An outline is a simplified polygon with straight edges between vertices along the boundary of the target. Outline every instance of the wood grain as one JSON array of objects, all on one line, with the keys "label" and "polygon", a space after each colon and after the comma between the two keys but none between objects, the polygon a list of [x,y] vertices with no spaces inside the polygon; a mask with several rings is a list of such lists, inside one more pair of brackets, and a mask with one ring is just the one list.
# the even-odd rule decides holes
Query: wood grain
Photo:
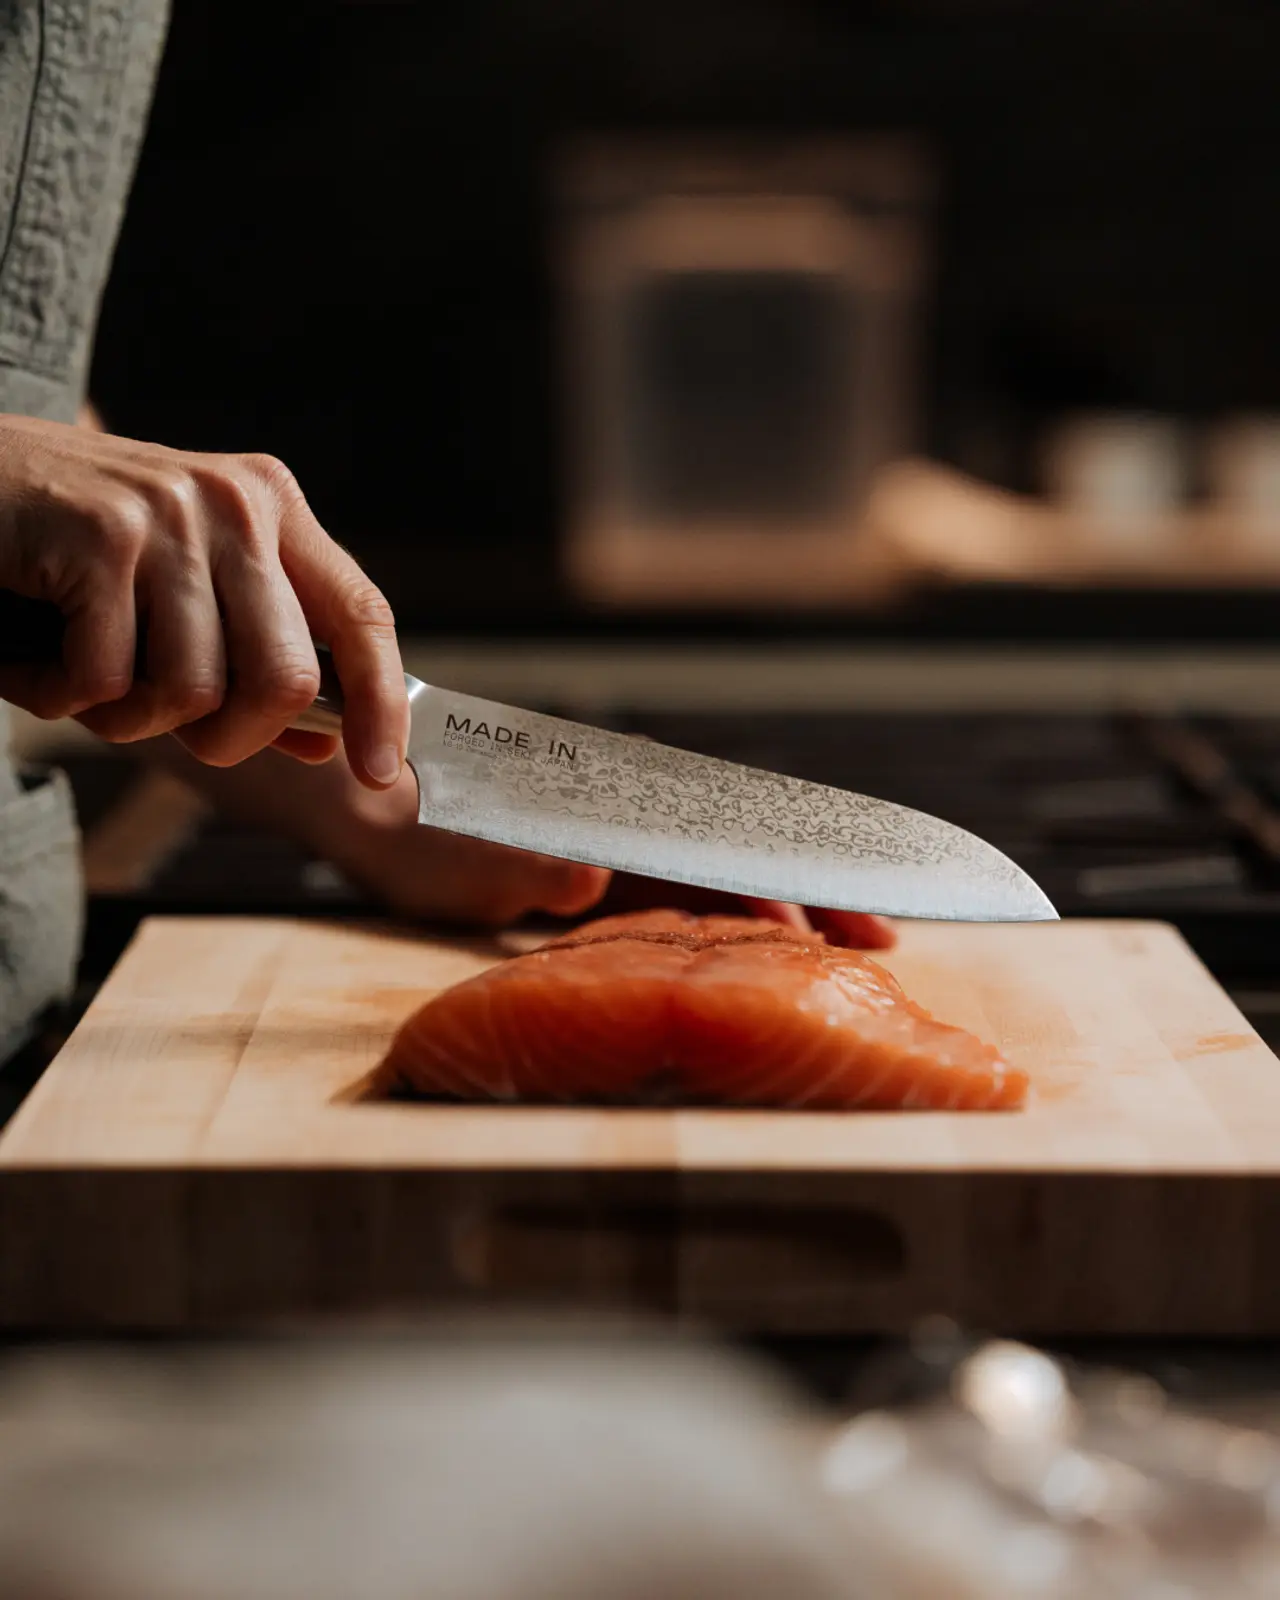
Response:
[{"label": "wood grain", "polygon": [[510,1304],[649,1310],[757,1330],[838,1332],[897,1328],[931,1310],[1021,1333],[1280,1333],[1280,1287],[1270,1266],[1280,1242],[1280,1065],[1172,929],[1157,924],[1072,922],[1034,927],[910,924],[887,965],[936,1014],[988,1036],[1032,1075],[1036,1094],[1026,1112],[999,1114],[840,1114],[423,1106],[353,1098],[401,1020],[431,993],[501,958],[496,944],[291,920],[171,918],[147,922],[70,1040],[0,1140],[0,1319],[16,1327],[205,1327],[300,1313]]}]

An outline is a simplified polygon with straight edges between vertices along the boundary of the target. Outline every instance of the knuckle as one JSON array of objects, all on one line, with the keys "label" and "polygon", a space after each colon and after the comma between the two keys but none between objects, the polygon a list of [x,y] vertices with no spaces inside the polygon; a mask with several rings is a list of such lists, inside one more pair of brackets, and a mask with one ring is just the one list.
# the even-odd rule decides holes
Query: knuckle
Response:
[{"label": "knuckle", "polygon": [[133,673],[125,668],[103,667],[89,668],[77,686],[79,692],[78,697],[87,705],[105,705],[118,701],[128,694],[133,684]]},{"label": "knuckle", "polygon": [[348,619],[358,627],[372,632],[393,634],[395,630],[395,618],[391,606],[379,589],[362,576],[348,583],[341,597],[342,610]]},{"label": "knuckle", "polygon": [[180,535],[188,534],[197,525],[199,512],[199,490],[191,475],[179,468],[159,471],[152,479],[149,488],[150,498],[157,514],[169,530]]},{"label": "knuckle", "polygon": [[94,523],[108,559],[123,562],[134,562],[145,547],[153,527],[152,512],[145,498],[129,489],[112,488],[100,492],[94,507]]},{"label": "knuckle", "polygon": [[168,709],[184,723],[201,719],[214,713],[221,707],[224,697],[224,687],[220,680],[192,678],[175,686],[169,697]]},{"label": "knuckle", "polygon": [[265,544],[268,531],[268,520],[265,516],[261,497],[250,480],[230,471],[220,469],[212,472],[208,481],[211,497],[216,504],[220,520],[231,535],[242,544],[252,547]]},{"label": "knuckle", "polygon": [[257,481],[264,484],[275,494],[290,502],[301,496],[301,491],[294,474],[283,461],[267,453],[253,453],[239,457],[242,467]]},{"label": "knuckle", "polygon": [[320,686],[318,667],[296,659],[283,659],[266,666],[250,680],[246,687],[251,698],[263,711],[272,714],[290,715],[306,708],[315,698]]}]

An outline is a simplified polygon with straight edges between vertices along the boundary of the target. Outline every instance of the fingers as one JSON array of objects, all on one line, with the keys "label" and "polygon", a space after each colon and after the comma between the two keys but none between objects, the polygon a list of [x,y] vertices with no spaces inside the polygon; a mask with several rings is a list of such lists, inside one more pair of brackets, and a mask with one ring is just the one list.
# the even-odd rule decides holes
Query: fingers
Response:
[{"label": "fingers", "polygon": [[[97,705],[78,718],[94,732],[115,743],[175,733],[186,748],[209,765],[233,765],[274,742],[318,691],[319,671],[305,618],[278,559],[276,508],[225,464],[155,465],[130,459],[126,487],[114,484],[116,499],[134,508],[140,552],[133,581],[145,648],[145,670],[114,703]],[[304,744],[303,759],[319,759],[319,749]]]},{"label": "fingers", "polygon": [[399,829],[377,841],[375,853],[356,863],[356,875],[401,913],[421,917],[437,916],[488,927],[505,926],[535,912],[571,918],[584,915],[602,898],[610,879],[607,871],[447,833],[415,824],[409,834]]},{"label": "fingers", "polygon": [[65,714],[71,714],[95,703],[112,702],[128,692],[134,676],[137,633],[137,620],[130,571],[125,565],[101,574],[83,605],[73,607],[67,615],[63,649],[63,658],[71,706]]},{"label": "fingers", "polygon": [[309,731],[288,729],[273,741],[272,748],[306,765],[323,765],[333,759],[340,747],[340,742],[336,737]]},{"label": "fingers", "polygon": [[145,672],[119,701],[98,707],[78,719],[93,732],[113,742],[129,742],[178,730],[213,713],[223,703],[226,671],[222,621],[210,578],[202,564],[177,558],[173,550],[163,546],[153,554],[139,574],[140,626],[143,635]]},{"label": "fingers", "polygon": [[830,942],[854,949],[889,950],[897,945],[897,935],[892,925],[883,919],[869,914],[810,908],[807,914],[818,932],[822,932]]},{"label": "fingers", "polygon": [[67,610],[61,663],[0,668],[0,697],[43,719],[74,717],[89,707],[116,700],[128,692],[134,673],[136,618],[131,583],[105,570],[86,598]]},{"label": "fingers", "polygon": [[741,900],[742,905],[755,915],[781,923],[803,933],[811,933],[815,931],[804,909],[797,905],[773,900],[759,899],[743,896]]},{"label": "fingers", "polygon": [[549,876],[543,886],[538,903],[530,908],[561,916],[581,916],[597,906],[607,891],[611,875],[607,869],[580,864],[556,861],[554,875]]},{"label": "fingers", "polygon": [[226,691],[217,710],[181,728],[180,741],[201,760],[213,766],[232,766],[278,740],[296,717],[311,704],[319,688],[319,667],[307,623],[298,600],[269,548],[254,548],[251,542],[227,541],[216,552],[212,578],[222,620],[227,662]]},{"label": "fingers", "polygon": [[820,932],[832,943],[851,948],[888,950],[896,944],[896,935],[891,925],[878,917],[858,913],[801,907],[790,903],[750,897],[730,897],[718,892],[626,874],[616,874],[609,886],[602,911],[615,914],[660,906],[681,909],[702,915],[716,913],[736,904],[752,914],[785,924],[800,933]]},{"label": "fingers", "polygon": [[490,926],[504,926],[534,912],[567,917],[583,915],[600,900],[608,884],[607,871],[480,841],[445,836],[450,865],[436,888],[446,896],[442,904],[457,907],[460,915]]},{"label": "fingers", "polygon": [[658,907],[678,909],[698,915],[723,914],[727,907],[741,906],[742,902],[717,891],[626,873],[614,873],[600,911],[606,914],[619,914]]},{"label": "fingers", "polygon": [[898,940],[892,926],[882,919],[868,914],[821,908],[806,908],[782,902],[744,898],[743,902],[754,914],[784,923],[802,933],[818,932],[833,944],[856,949],[891,949]]},{"label": "fingers", "polygon": [[387,788],[398,780],[405,758],[409,729],[409,709],[393,614],[385,599],[350,556],[324,533],[290,478],[286,484],[277,478],[276,492],[282,506],[281,561],[314,633],[330,649],[342,685],[345,704],[343,739],[352,772],[371,789]]},{"label": "fingers", "polygon": [[91,514],[53,514],[41,504],[16,517],[8,507],[0,523],[0,574],[5,584],[30,598],[54,602],[65,618],[61,663],[7,668],[1,681],[5,698],[44,718],[72,716],[93,705],[118,699],[128,691],[134,675],[136,628],[134,585],[137,566],[146,546],[148,523],[146,503],[113,483],[95,497]]}]

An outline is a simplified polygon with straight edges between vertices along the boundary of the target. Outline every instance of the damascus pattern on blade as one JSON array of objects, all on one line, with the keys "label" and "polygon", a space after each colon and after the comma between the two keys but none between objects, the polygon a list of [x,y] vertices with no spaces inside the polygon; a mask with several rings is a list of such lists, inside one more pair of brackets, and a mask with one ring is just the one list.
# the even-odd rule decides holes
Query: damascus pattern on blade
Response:
[{"label": "damascus pattern on blade", "polygon": [[410,757],[420,782],[420,820],[451,830],[577,860],[754,895],[907,915],[958,915],[979,920],[1053,917],[1052,909],[1021,869],[981,840],[941,820],[891,803],[733,764],[629,736],[428,687],[415,701]]}]

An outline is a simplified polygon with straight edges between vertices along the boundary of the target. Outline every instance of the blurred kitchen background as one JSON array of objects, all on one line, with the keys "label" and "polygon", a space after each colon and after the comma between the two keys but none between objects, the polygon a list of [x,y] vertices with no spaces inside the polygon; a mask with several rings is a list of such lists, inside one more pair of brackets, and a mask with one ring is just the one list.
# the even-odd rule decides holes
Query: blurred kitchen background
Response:
[{"label": "blurred kitchen background", "polygon": [[[1197,582],[1197,592],[1133,605],[1110,596],[935,593],[835,625],[840,633],[1272,636],[1273,611],[1255,581],[1280,570],[1280,232],[1274,194],[1280,111],[1274,91],[1280,14],[1257,0],[888,1],[681,0],[600,8],[553,0],[367,0],[264,8],[239,0],[179,0],[155,112],[103,320],[93,388],[113,427],[185,446],[269,449],[293,465],[323,520],[367,561],[411,629],[579,628],[589,600],[701,609],[771,615],[770,585],[724,573],[720,596],[683,545],[737,528],[748,565],[772,565],[773,588],[842,614],[880,585],[852,576],[867,555],[853,550],[890,462],[914,456],[1024,499],[995,505],[999,535],[946,536],[951,478],[892,479],[878,509],[905,566],[1084,585],[1118,568],[1156,592]],[[690,578],[653,576],[671,549]],[[828,581],[794,574],[796,544]]]},{"label": "blurred kitchen background", "polygon": [[[420,676],[903,801],[972,827],[1027,866],[1066,915],[1156,916],[1177,922],[1262,1031],[1280,1038],[1280,103],[1280,8],[1249,0],[883,0],[658,0],[598,7],[561,0],[293,0],[177,0],[157,101],[102,318],[92,392],[112,430],[199,449],[272,451],[294,468],[321,519],[369,568],[396,607],[408,668]],[[148,910],[361,911],[360,896],[323,864],[216,820],[123,757],[26,727],[28,748],[53,750],[72,772],[87,833],[90,988]]]}]

